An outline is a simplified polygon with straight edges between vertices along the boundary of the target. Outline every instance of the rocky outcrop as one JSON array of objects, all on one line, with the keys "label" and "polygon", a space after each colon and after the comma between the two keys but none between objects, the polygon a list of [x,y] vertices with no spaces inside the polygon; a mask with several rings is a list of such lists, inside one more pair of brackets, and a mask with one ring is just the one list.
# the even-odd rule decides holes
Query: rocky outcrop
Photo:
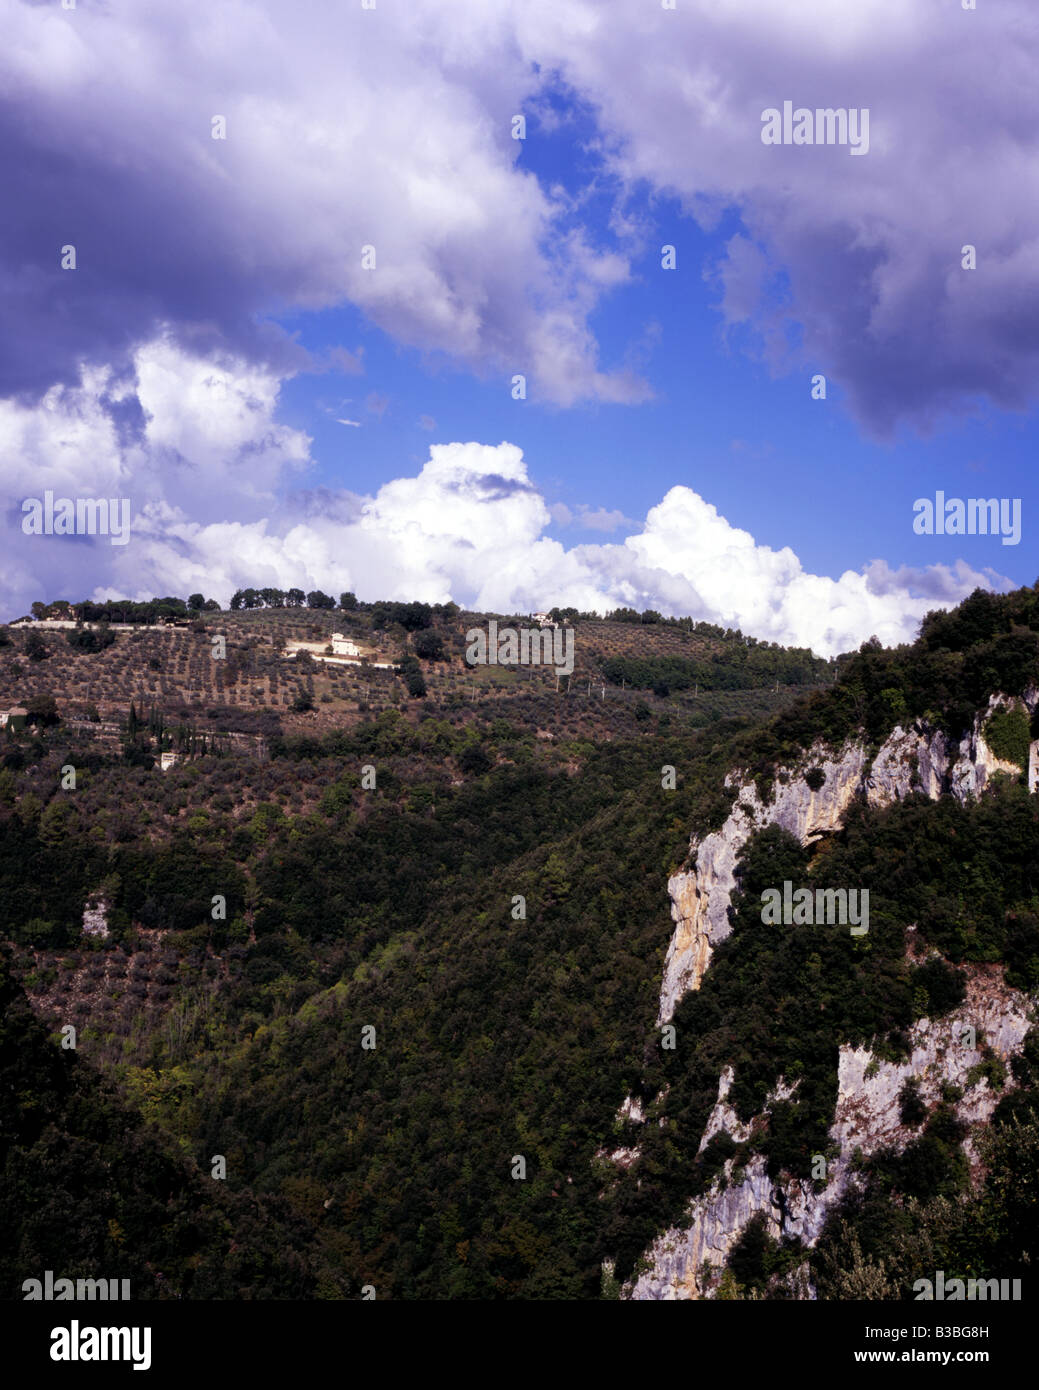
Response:
[{"label": "rocky outcrop", "polygon": [[1029,1026],[1029,1003],[1026,996],[999,983],[997,970],[973,967],[966,1000],[957,1010],[936,1020],[920,1019],[909,1032],[912,1054],[905,1063],[874,1062],[869,1049],[844,1047],[840,1050],[837,1109],[831,1135],[844,1150],[857,1143],[866,1155],[887,1144],[903,1147],[907,1133],[899,1118],[899,1092],[910,1076],[919,1079],[921,1099],[929,1106],[937,1104],[944,1083],[959,1085],[965,1095],[957,1105],[957,1117],[969,1125],[988,1121],[1002,1093],[992,1089],[984,1078],[972,1085],[970,1071],[984,1061],[986,1045],[1004,1063],[1020,1050]]},{"label": "rocky outcrop", "polygon": [[[799,1236],[809,1247],[817,1240],[829,1211],[856,1178],[850,1162],[856,1147],[865,1157],[884,1144],[902,1148],[910,1136],[899,1120],[899,1093],[907,1077],[917,1076],[923,1101],[935,1105],[945,1081],[964,1089],[956,1112],[970,1126],[987,1121],[999,1098],[985,1079],[967,1084],[986,1044],[1004,1060],[1019,1050],[1028,1027],[1027,999],[999,984],[987,966],[972,971],[968,998],[960,1010],[936,1022],[921,1018],[911,1030],[912,1056],[903,1064],[875,1061],[865,1048],[841,1047],[835,1116],[829,1136],[840,1153],[827,1167],[825,1188],[816,1194],[813,1183],[771,1183],[762,1156],[753,1156],[733,1183],[734,1158],[727,1161],[722,1182],[690,1204],[687,1222],[655,1240],[625,1297],[659,1299],[701,1297],[703,1266],[721,1267],[751,1217],[762,1211],[773,1236]],[[934,800],[947,793],[963,803],[978,796],[999,772],[1019,776],[1021,768],[998,758],[985,740],[985,724],[997,708],[1023,705],[1031,715],[1039,704],[1039,690],[1029,689],[1021,702],[997,693],[975,717],[970,730],[955,746],[923,720],[906,729],[897,725],[872,759],[861,741],[850,741],[838,753],[816,744],[797,768],[779,768],[769,800],[762,801],[755,783],[736,770],[725,779],[736,798],[722,829],[690,842],[689,866],[668,882],[674,930],[666,956],[657,1023],[666,1024],[683,994],[699,988],[715,947],[730,934],[729,911],[737,858],[750,836],[769,825],[779,825],[807,845],[841,829],[850,804],[858,797],[881,809],[918,792]],[[734,1074],[726,1067],[719,1081],[719,1095],[700,1142],[700,1152],[722,1129],[743,1143],[755,1126],[740,1121],[727,1101]],[[1030,745],[1027,774],[1029,791],[1039,790],[1039,739]],[[636,1125],[642,1118],[631,1103],[621,1114]],[[821,785],[809,786],[809,768],[823,773]],[[780,1083],[764,1107],[789,1094]],[[625,1167],[638,1156],[635,1148],[622,1151]],[[975,1044],[968,1047],[963,1028],[974,1028]]]},{"label": "rocky outcrop", "polygon": [[[685,992],[698,989],[715,947],[730,934],[728,911],[735,882],[735,862],[747,839],[768,825],[780,825],[806,845],[840,830],[850,804],[859,796],[875,807],[885,807],[918,791],[934,800],[947,791],[962,802],[980,795],[997,772],[1019,775],[1021,769],[996,757],[984,739],[984,727],[993,710],[1017,702],[997,693],[976,716],[971,730],[953,750],[944,734],[920,721],[908,730],[897,725],[871,760],[862,741],[849,742],[838,754],[817,745],[811,749],[800,768],[779,767],[770,800],[762,802],[755,783],[735,772],[726,776],[726,786],[737,791],[732,811],[719,831],[690,840],[690,868],[670,877],[668,885],[674,929],[665,960],[657,1024],[667,1023]],[[1039,786],[1039,744],[1032,744],[1029,762],[1029,787]],[[805,775],[809,768],[821,770],[826,780],[817,788],[810,787]],[[1031,713],[1039,700],[1038,692],[1028,691],[1023,702]]]},{"label": "rocky outcrop", "polygon": [[990,700],[986,709],[976,714],[971,729],[955,747],[955,761],[949,743],[941,732],[918,727],[907,732],[897,726],[876,756],[865,786],[865,793],[871,805],[886,806],[916,790],[935,800],[946,791],[961,802],[980,796],[996,773],[1006,773],[1016,777],[1021,771],[1017,764],[999,759],[986,742],[984,729],[988,719],[997,708],[1018,703],[996,694]]},{"label": "rocky outcrop", "polygon": [[698,1149],[698,1153],[703,1152],[709,1142],[716,1134],[725,1131],[739,1144],[750,1137],[752,1122],[742,1123],[727,1099],[734,1077],[734,1070],[730,1065],[723,1069],[719,1082],[718,1098],[705,1127]]},{"label": "rocky outcrop", "polygon": [[645,1117],[642,1105],[638,1098],[627,1097],[621,1107],[620,1114],[622,1118],[636,1124],[643,1124]]},{"label": "rocky outcrop", "polygon": [[870,805],[884,807],[903,799],[916,790],[933,799],[938,799],[947,784],[949,768],[948,742],[943,732],[917,728],[906,731],[897,725],[875,757],[863,790]]},{"label": "rocky outcrop", "polygon": [[746,1166],[744,1181],[737,1185],[729,1185],[695,1201],[690,1210],[690,1223],[685,1230],[671,1228],[658,1237],[641,1263],[647,1267],[639,1274],[633,1287],[623,1289],[622,1296],[635,1300],[673,1301],[699,1298],[703,1292],[704,1265],[714,1268],[724,1265],[741,1231],[760,1210],[771,1216],[774,1193],[765,1171],[766,1159],[756,1155]]},{"label": "rocky outcrop", "polygon": [[984,727],[992,713],[998,708],[1019,704],[1001,695],[995,695],[990,698],[987,708],[975,715],[971,732],[960,742],[956,761],[950,772],[950,791],[961,802],[980,795],[996,773],[1006,773],[1016,777],[1022,772],[1018,764],[998,759],[984,738]]},{"label": "rocky outcrop", "polygon": [[[921,1099],[930,1107],[938,1103],[944,1082],[953,1082],[965,1092],[956,1106],[957,1117],[972,1127],[989,1120],[1000,1095],[983,1077],[972,1082],[971,1071],[984,1060],[986,1044],[1004,1063],[1019,1051],[1029,1027],[1029,1000],[1001,983],[999,967],[973,967],[966,1000],[956,1011],[936,1021],[921,1018],[909,1031],[912,1052],[908,1061],[896,1064],[873,1058],[869,1048],[840,1047],[835,1115],[828,1135],[839,1154],[826,1165],[826,1187],[817,1194],[813,1181],[771,1182],[764,1156],[755,1155],[745,1163],[739,1182],[733,1182],[736,1158],[725,1163],[724,1181],[690,1203],[685,1224],[665,1231],[651,1246],[634,1281],[625,1288],[623,1296],[637,1300],[676,1300],[702,1297],[711,1279],[724,1265],[750,1219],[763,1212],[770,1236],[798,1238],[809,1248],[817,1241],[830,1211],[857,1179],[851,1160],[857,1148],[865,1158],[884,1146],[901,1150],[917,1132],[901,1124],[899,1092],[908,1076],[919,1079]],[[725,1100],[734,1076],[731,1068],[724,1069],[719,1084],[719,1096],[700,1147],[723,1128],[739,1143],[748,1138],[754,1123],[741,1123]],[[781,1082],[764,1107],[792,1094]],[[973,1158],[970,1136],[964,1146]]]},{"label": "rocky outcrop", "polygon": [[[705,1127],[697,1152],[703,1152],[715,1134],[725,1131],[738,1143],[745,1142],[749,1138],[753,1128],[753,1121],[741,1122],[727,1099],[734,1077],[734,1070],[730,1065],[723,1069],[719,1082],[718,1098]],[[766,1113],[774,1103],[789,1100],[796,1092],[797,1082],[789,1085],[780,1077],[766,1099],[765,1108]]]},{"label": "rocky outcrop", "polygon": [[802,774],[796,775],[781,767],[771,799],[763,804],[755,783],[742,781],[738,774],[728,774],[725,785],[738,789],[733,808],[721,830],[691,842],[690,853],[695,856],[694,868],[671,877],[668,884],[675,930],[667,951],[657,1024],[667,1023],[679,998],[688,990],[698,988],[715,946],[730,934],[728,911],[735,882],[736,859],[749,838],[757,831],[773,823],[782,826],[806,844],[839,830],[850,804],[862,789],[868,758],[862,743],[851,743],[837,756],[818,746],[812,749],[805,767],[818,768],[826,778],[817,790],[809,786]]},{"label": "rocky outcrop", "polygon": [[103,897],[97,896],[89,898],[85,905],[82,916],[82,930],[84,934],[103,938],[109,936],[108,915],[108,904]]}]

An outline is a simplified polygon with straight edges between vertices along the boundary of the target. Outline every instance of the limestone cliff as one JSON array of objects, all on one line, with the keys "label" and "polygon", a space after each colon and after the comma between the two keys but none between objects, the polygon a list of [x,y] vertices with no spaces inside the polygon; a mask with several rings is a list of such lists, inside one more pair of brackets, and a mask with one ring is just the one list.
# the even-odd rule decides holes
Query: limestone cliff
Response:
[{"label": "limestone cliff", "polygon": [[[837,1104],[828,1138],[839,1147],[838,1156],[827,1165],[825,1187],[817,1193],[811,1181],[772,1182],[767,1175],[765,1158],[755,1154],[744,1166],[740,1182],[733,1181],[735,1160],[730,1158],[724,1167],[725,1186],[717,1181],[708,1193],[690,1202],[684,1224],[666,1230],[650,1247],[633,1282],[624,1289],[624,1296],[636,1300],[696,1299],[705,1293],[705,1281],[722,1268],[748,1222],[759,1212],[764,1213],[770,1236],[798,1237],[810,1248],[817,1241],[829,1212],[856,1179],[851,1160],[856,1147],[865,1158],[886,1145],[901,1150],[916,1132],[900,1124],[899,1092],[907,1077],[919,1077],[921,1097],[928,1106],[938,1103],[943,1082],[955,1082],[965,1093],[956,1107],[957,1117],[972,1127],[988,1120],[1002,1092],[993,1091],[984,1077],[971,1084],[970,1072],[982,1059],[986,1043],[1004,1063],[1019,1051],[1029,1027],[1028,997],[1001,984],[999,967],[972,967],[966,1000],[956,1011],[936,1021],[921,1018],[909,1031],[912,1057],[902,1065],[874,1059],[867,1048],[840,1047]],[[741,1124],[725,1100],[734,1075],[727,1067],[720,1078],[719,1096],[702,1141],[724,1128],[740,1143],[748,1137],[752,1124]],[[764,1108],[792,1093],[780,1082]],[[970,1137],[966,1152],[974,1157]]]},{"label": "limestone cliff", "polygon": [[738,774],[728,774],[725,785],[739,789],[733,808],[721,830],[691,842],[690,858],[696,857],[692,868],[672,876],[668,885],[675,928],[666,957],[657,1023],[669,1021],[677,1001],[688,989],[697,989],[710,960],[713,947],[730,934],[728,910],[735,883],[736,859],[746,842],[757,830],[776,823],[807,844],[840,828],[849,805],[861,790],[868,762],[866,748],[860,743],[851,743],[838,755],[829,754],[821,747],[813,748],[804,767],[818,767],[826,778],[819,790],[812,790],[801,773],[794,776],[788,768],[779,769],[771,801],[763,804],[753,781],[742,782]]},{"label": "limestone cliff", "polygon": [[[887,806],[917,790],[934,800],[946,792],[963,801],[980,794],[996,772],[1019,776],[1021,769],[996,757],[984,739],[984,724],[996,708],[1014,703],[1004,695],[993,695],[953,753],[944,734],[920,721],[908,731],[897,725],[872,760],[862,742],[850,742],[837,753],[815,745],[798,768],[780,767],[769,802],[763,803],[754,782],[735,772],[726,776],[726,785],[738,791],[730,814],[720,831],[690,840],[689,868],[673,876],[668,883],[674,929],[665,962],[657,1024],[667,1023],[684,992],[698,988],[715,946],[729,934],[728,908],[735,883],[735,862],[747,839],[767,825],[780,825],[807,845],[841,828],[850,803],[861,795],[873,806]],[[1039,741],[1031,743],[1029,762],[1029,786],[1039,785]],[[814,790],[804,778],[809,768],[821,770],[826,780]],[[1030,713],[1035,709],[1039,694],[1030,690],[1023,700]]]},{"label": "limestone cliff", "polygon": [[[979,966],[971,971],[967,1001],[956,1012],[934,1023],[922,1018],[911,1029],[912,1058],[902,1066],[872,1060],[866,1049],[840,1048],[836,1112],[830,1135],[840,1154],[828,1167],[825,1188],[817,1194],[814,1183],[788,1182],[777,1187],[768,1179],[765,1160],[757,1155],[745,1164],[739,1183],[732,1183],[734,1159],[725,1164],[725,1183],[691,1202],[683,1227],[667,1230],[653,1243],[625,1296],[641,1300],[701,1297],[701,1266],[721,1267],[751,1216],[764,1211],[771,1235],[799,1236],[810,1247],[819,1236],[828,1213],[854,1179],[850,1160],[856,1146],[866,1156],[884,1144],[902,1148],[910,1135],[899,1122],[898,1092],[907,1076],[920,1076],[923,1100],[933,1105],[944,1081],[953,1081],[966,1091],[957,1108],[960,1118],[972,1126],[988,1119],[998,1099],[984,1080],[967,1088],[967,1077],[986,1043],[1004,1060],[1019,1050],[1028,1027],[1028,999],[998,983],[998,971]],[[691,841],[688,866],[668,881],[674,930],[666,956],[657,1023],[667,1023],[684,993],[699,988],[715,947],[730,934],[728,915],[737,857],[751,835],[769,825],[780,825],[806,845],[840,830],[852,801],[863,797],[871,806],[886,807],[917,791],[935,800],[946,793],[963,802],[980,795],[996,773],[1020,774],[1021,768],[998,758],[985,740],[985,725],[996,708],[1021,704],[1034,713],[1039,693],[1031,689],[1020,702],[994,694],[956,746],[922,720],[907,729],[897,725],[873,757],[860,739],[836,751],[816,744],[796,767],[778,767],[771,797],[763,802],[753,781],[734,770],[725,780],[737,795],[722,829]],[[718,1098],[699,1148],[723,1128],[741,1143],[750,1131],[733,1113],[726,1099],[733,1077],[727,1068],[720,1077]],[[1039,788],[1039,740],[1030,745],[1027,774],[1030,791]],[[964,1025],[975,1029],[976,1045],[970,1049],[958,1040]],[[823,782],[813,788],[805,777],[810,768],[823,772]],[[638,1148],[626,1148],[619,1159],[627,1167],[637,1158]],[[789,1094],[780,1081],[764,1107]],[[636,1124],[643,1116],[630,1105],[621,1113]]]}]

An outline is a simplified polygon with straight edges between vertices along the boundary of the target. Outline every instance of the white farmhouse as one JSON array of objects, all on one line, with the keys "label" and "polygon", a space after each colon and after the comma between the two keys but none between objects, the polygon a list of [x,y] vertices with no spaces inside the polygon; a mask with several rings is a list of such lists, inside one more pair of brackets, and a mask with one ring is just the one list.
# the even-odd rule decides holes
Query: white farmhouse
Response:
[{"label": "white farmhouse", "polygon": [[339,633],[333,633],[331,641],[333,655],[358,658],[360,655],[360,649],[356,643]]}]

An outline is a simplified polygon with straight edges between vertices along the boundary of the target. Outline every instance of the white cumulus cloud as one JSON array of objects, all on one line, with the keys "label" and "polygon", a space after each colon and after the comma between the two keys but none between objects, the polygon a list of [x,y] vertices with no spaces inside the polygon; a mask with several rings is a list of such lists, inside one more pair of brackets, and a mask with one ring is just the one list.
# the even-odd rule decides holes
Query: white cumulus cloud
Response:
[{"label": "white cumulus cloud", "polygon": [[[910,640],[926,610],[955,602],[977,587],[1009,588],[1010,580],[966,565],[895,569],[875,557],[834,579],[805,572],[791,548],[773,550],[730,522],[690,486],[672,487],[639,526],[606,507],[550,510],[516,444],[459,441],[432,445],[420,471],[388,481],[369,497],[327,488],[305,491],[310,439],[276,420],[279,379],[244,362],[190,356],[162,337],[136,353],[134,374],[117,381],[109,371],[86,371],[78,387],[56,387],[35,406],[0,402],[0,446],[14,462],[1,484],[13,542],[0,562],[0,574],[14,617],[38,597],[185,595],[198,589],[225,602],[236,588],[250,586],[354,591],[361,598],[423,599],[507,612],[536,610],[555,604],[605,612],[617,606],[649,607],[742,628],[748,635],[834,654],[875,634],[887,643]],[[47,489],[66,495],[130,497],[133,535],[125,547],[95,538],[24,536],[19,527],[21,500]],[[589,529],[632,529],[622,541],[566,546],[544,534],[553,522],[569,519]]]}]

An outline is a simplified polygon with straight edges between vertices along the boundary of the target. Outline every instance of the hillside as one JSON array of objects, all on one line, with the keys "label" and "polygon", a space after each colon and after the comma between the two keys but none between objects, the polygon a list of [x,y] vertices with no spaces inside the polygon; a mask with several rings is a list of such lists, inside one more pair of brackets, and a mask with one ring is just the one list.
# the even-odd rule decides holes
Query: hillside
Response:
[{"label": "hillside", "polygon": [[[0,929],[12,952],[12,973],[47,1031],[32,1042],[42,1068],[66,1022],[78,1028],[74,1075],[145,1125],[157,1152],[176,1153],[188,1203],[219,1187],[222,1228],[239,1251],[291,1250],[291,1269],[257,1277],[256,1297],[294,1286],[321,1297],[355,1297],[369,1284],[384,1298],[901,1297],[927,1268],[1017,1275],[1034,1257],[1039,1051],[1033,1013],[1039,982],[1039,588],[999,597],[978,593],[951,614],[931,615],[916,644],[889,652],[872,643],[832,664],[692,623],[559,616],[574,631],[574,672],[465,665],[465,632],[494,618],[409,605],[199,612],[174,630],[116,630],[73,646],[64,627],[10,626],[0,650],[0,706],[25,706],[30,727],[0,731]],[[870,892],[869,931],[761,923],[762,891],[783,883]],[[8,1168],[19,1183],[37,1141],[32,1105],[21,1107]],[[10,1213],[10,1240],[61,1268],[59,1247]],[[330,665],[320,658],[334,631],[369,653],[369,666]],[[51,1100],[52,1125],[80,1141],[82,1114]],[[84,1221],[82,1264],[112,1255]],[[970,1048],[950,1044],[953,1025],[976,1030]],[[223,1183],[207,1177],[213,1154],[227,1158]],[[283,655],[297,641],[320,648],[308,659]]]},{"label": "hillside", "polygon": [[[424,611],[396,622],[393,614],[409,605],[370,604],[359,610],[281,608],[183,614],[181,626],[118,623],[125,610],[111,604],[112,623],[89,622],[79,635],[67,608],[38,605],[43,621],[23,620],[0,630],[0,708],[49,693],[59,701],[66,721],[126,720],[130,703],[162,712],[166,724],[189,723],[206,731],[312,733],[352,726],[393,706],[416,714],[442,708],[466,721],[486,715],[488,704],[505,702],[525,724],[538,713],[575,731],[596,728],[603,735],[628,726],[640,702],[664,714],[671,708],[687,711],[698,724],[731,714],[761,715],[782,707],[793,692],[832,681],[832,664],[709,625],[660,620],[610,621],[576,615],[564,623],[573,639],[574,670],[559,681],[571,704],[543,698],[556,693],[556,674],[553,665],[466,665],[466,632],[496,621],[502,628],[531,626],[529,618],[413,606]],[[417,705],[396,667],[409,656],[420,669],[427,693]],[[335,632],[353,641],[363,656],[357,661],[323,659]],[[80,605],[87,613],[104,612],[95,605]]]}]

